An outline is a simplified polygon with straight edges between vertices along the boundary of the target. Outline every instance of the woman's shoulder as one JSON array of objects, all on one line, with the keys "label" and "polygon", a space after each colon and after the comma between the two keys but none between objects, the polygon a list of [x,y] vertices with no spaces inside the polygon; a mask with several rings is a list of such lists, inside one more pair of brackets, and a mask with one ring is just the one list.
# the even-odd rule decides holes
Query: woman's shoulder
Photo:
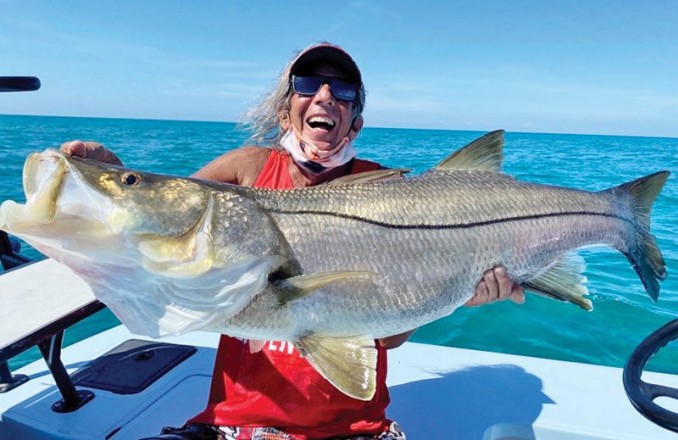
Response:
[{"label": "woman's shoulder", "polygon": [[230,154],[236,155],[253,156],[261,156],[263,155],[268,156],[273,149],[269,147],[260,146],[256,145],[246,145],[225,153],[225,155]]},{"label": "woman's shoulder", "polygon": [[226,152],[214,160],[220,163],[238,162],[243,160],[266,161],[273,150],[271,148],[253,145],[248,145]]},{"label": "woman's shoulder", "polygon": [[241,147],[227,152],[214,159],[194,174],[193,177],[198,178],[242,185],[250,185],[254,182],[261,171],[273,150],[269,148],[265,147],[251,145]]}]

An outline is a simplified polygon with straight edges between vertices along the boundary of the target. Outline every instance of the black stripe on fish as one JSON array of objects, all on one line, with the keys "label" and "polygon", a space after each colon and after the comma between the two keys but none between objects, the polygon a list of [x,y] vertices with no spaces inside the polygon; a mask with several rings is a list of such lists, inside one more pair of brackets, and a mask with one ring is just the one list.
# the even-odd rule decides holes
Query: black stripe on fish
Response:
[{"label": "black stripe on fish", "polygon": [[632,220],[615,214],[581,211],[548,213],[496,219],[464,224],[414,224],[402,225],[390,223],[352,215],[319,211],[294,211],[270,210],[270,213],[284,215],[302,215],[306,214],[324,216],[330,216],[352,220],[393,229],[400,229],[404,230],[419,229],[429,230],[434,229],[466,229],[507,222],[534,220],[549,218],[577,216],[597,216],[617,219],[636,226]]}]

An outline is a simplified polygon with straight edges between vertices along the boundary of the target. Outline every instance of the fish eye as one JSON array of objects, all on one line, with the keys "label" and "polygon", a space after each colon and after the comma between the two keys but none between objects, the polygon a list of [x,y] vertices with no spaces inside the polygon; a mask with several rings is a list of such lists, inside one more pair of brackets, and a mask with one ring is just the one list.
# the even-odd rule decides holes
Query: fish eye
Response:
[{"label": "fish eye", "polygon": [[121,182],[126,185],[131,186],[139,184],[143,179],[141,175],[137,173],[133,172],[127,172],[121,176]]}]

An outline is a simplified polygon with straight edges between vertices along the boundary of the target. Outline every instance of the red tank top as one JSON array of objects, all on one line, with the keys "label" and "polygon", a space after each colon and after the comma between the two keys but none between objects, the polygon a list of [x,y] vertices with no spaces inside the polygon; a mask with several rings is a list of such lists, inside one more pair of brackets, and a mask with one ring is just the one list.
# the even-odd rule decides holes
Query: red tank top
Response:
[{"label": "red tank top", "polygon": [[[291,344],[286,342],[267,341],[262,351],[250,353],[248,342],[222,335],[218,348],[208,405],[204,411],[189,421],[189,423],[202,423],[220,426],[239,426],[244,427],[271,426],[282,430],[301,440],[365,434],[374,434],[386,431],[390,423],[385,417],[385,410],[390,401],[386,381],[387,365],[386,350],[378,345],[377,386],[374,398],[368,402],[352,399],[338,390],[315,371]],[[273,150],[254,184],[255,187],[274,189],[290,189],[294,187],[289,171],[289,155],[285,152]],[[379,169],[379,164],[354,158],[351,174]]]}]

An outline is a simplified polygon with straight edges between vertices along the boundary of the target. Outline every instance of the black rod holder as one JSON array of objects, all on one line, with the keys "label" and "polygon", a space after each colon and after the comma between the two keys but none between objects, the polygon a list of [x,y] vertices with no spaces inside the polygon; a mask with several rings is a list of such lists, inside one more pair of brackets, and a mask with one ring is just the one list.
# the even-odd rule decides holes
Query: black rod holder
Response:
[{"label": "black rod holder", "polygon": [[64,331],[62,331],[37,344],[40,350],[63,398],[52,405],[52,410],[59,413],[65,413],[74,411],[78,409],[94,398],[94,393],[88,390],[77,390],[66,370],[61,359],[61,351]]},{"label": "black rod holder", "polygon": [[7,362],[2,362],[0,365],[0,394],[5,393],[21,385],[29,380],[28,376],[23,374],[12,374],[10,370]]}]

